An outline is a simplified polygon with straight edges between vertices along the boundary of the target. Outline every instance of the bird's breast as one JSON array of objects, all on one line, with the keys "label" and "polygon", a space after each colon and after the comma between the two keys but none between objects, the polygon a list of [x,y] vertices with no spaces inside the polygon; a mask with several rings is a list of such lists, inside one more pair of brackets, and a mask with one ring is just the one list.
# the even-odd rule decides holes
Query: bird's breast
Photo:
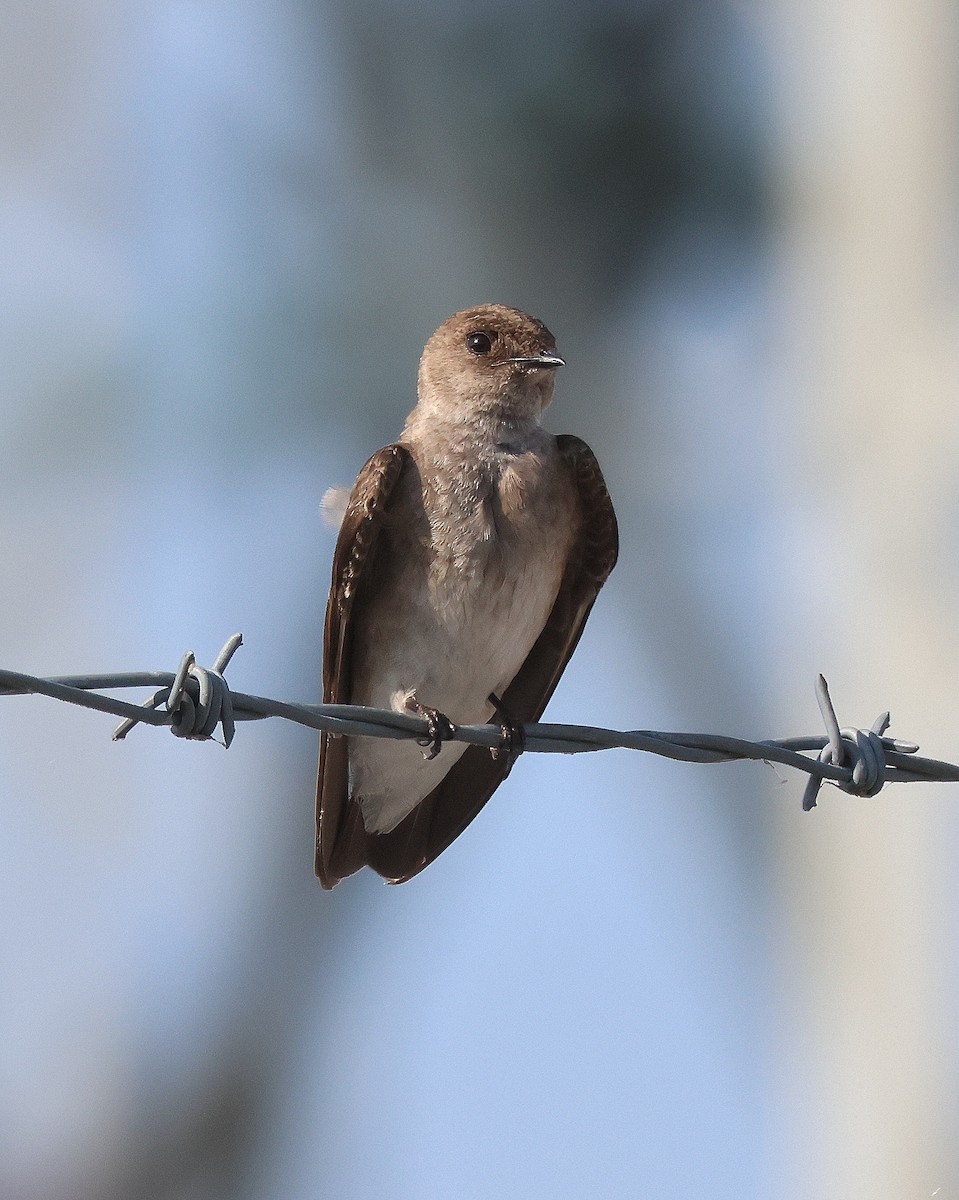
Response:
[{"label": "bird's breast", "polygon": [[[402,709],[413,696],[420,704],[439,709],[457,724],[484,722],[493,714],[489,693],[501,694],[508,688],[543,629],[557,594],[580,518],[571,483],[557,462],[538,456],[514,456],[483,471],[468,463],[458,477],[447,472],[438,480],[423,479],[423,507],[411,512],[416,533],[404,539],[395,529],[396,545],[356,636],[353,703]],[[360,797],[367,829],[388,830],[434,788],[463,751],[461,746],[446,747],[439,757],[426,763],[415,744],[359,739],[349,749],[353,794]]]},{"label": "bird's breast", "polygon": [[[498,691],[508,686],[545,624],[559,588],[576,525],[570,490],[542,456],[513,455],[496,464],[482,486],[463,489],[464,503],[449,523],[457,535],[449,539],[445,522],[432,547],[429,599],[436,621],[448,641],[453,659],[452,675],[462,679],[483,705],[489,690]],[[480,694],[475,686],[479,680],[488,689]]]},{"label": "bird's breast", "polygon": [[531,576],[552,576],[565,558],[572,532],[569,490],[562,487],[544,454],[499,454],[490,461],[467,464],[437,485],[430,515],[430,582],[440,611],[476,600],[478,594],[498,605],[510,602],[499,592],[530,583]]}]

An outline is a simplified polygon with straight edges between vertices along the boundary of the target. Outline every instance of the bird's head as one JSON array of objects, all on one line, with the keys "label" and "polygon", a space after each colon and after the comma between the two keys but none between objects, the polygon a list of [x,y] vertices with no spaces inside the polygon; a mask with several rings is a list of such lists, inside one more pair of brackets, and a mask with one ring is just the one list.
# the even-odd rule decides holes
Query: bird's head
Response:
[{"label": "bird's head", "polygon": [[554,337],[542,322],[515,308],[488,303],[461,311],[448,318],[428,340],[419,365],[419,406],[462,421],[484,414],[507,421],[524,422],[536,420],[551,400],[556,369],[566,364],[557,353]]}]

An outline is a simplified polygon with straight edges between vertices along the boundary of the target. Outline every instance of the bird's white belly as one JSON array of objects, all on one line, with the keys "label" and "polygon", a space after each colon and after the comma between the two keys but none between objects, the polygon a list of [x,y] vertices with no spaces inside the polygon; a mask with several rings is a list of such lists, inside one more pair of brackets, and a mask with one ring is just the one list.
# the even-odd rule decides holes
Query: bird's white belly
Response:
[{"label": "bird's white belly", "polygon": [[[388,647],[365,695],[354,695],[354,702],[402,711],[411,699],[443,713],[455,724],[484,723],[495,713],[489,694],[503,695],[544,627],[558,590],[566,548],[547,535],[512,562],[522,562],[522,569],[508,577],[491,565],[471,579],[453,579],[448,586],[420,590],[420,603],[400,610],[402,618],[390,622]],[[427,761],[416,742],[363,738],[350,742],[351,793],[359,800],[367,831],[389,832],[439,783],[466,749],[465,743],[446,743],[436,758]]]}]

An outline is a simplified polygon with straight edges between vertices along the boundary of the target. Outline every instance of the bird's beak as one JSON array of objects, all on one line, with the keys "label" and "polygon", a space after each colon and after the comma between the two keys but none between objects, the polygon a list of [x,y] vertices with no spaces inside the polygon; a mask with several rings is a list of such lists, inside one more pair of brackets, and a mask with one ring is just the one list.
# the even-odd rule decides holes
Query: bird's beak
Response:
[{"label": "bird's beak", "polygon": [[535,368],[543,368],[554,369],[566,365],[565,360],[561,357],[554,353],[543,353],[534,356],[509,358],[502,361]]}]

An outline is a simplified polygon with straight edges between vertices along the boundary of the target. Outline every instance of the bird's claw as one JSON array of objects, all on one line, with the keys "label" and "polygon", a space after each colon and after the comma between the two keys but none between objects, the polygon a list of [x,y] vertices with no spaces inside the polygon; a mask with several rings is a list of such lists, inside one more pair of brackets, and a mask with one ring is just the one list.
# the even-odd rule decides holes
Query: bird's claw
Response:
[{"label": "bird's claw", "polygon": [[439,755],[444,741],[451,740],[455,733],[456,727],[442,712],[414,701],[409,706],[416,714],[423,717],[427,721],[428,736],[417,740],[417,744],[424,749],[423,756],[426,761],[430,761]]}]

